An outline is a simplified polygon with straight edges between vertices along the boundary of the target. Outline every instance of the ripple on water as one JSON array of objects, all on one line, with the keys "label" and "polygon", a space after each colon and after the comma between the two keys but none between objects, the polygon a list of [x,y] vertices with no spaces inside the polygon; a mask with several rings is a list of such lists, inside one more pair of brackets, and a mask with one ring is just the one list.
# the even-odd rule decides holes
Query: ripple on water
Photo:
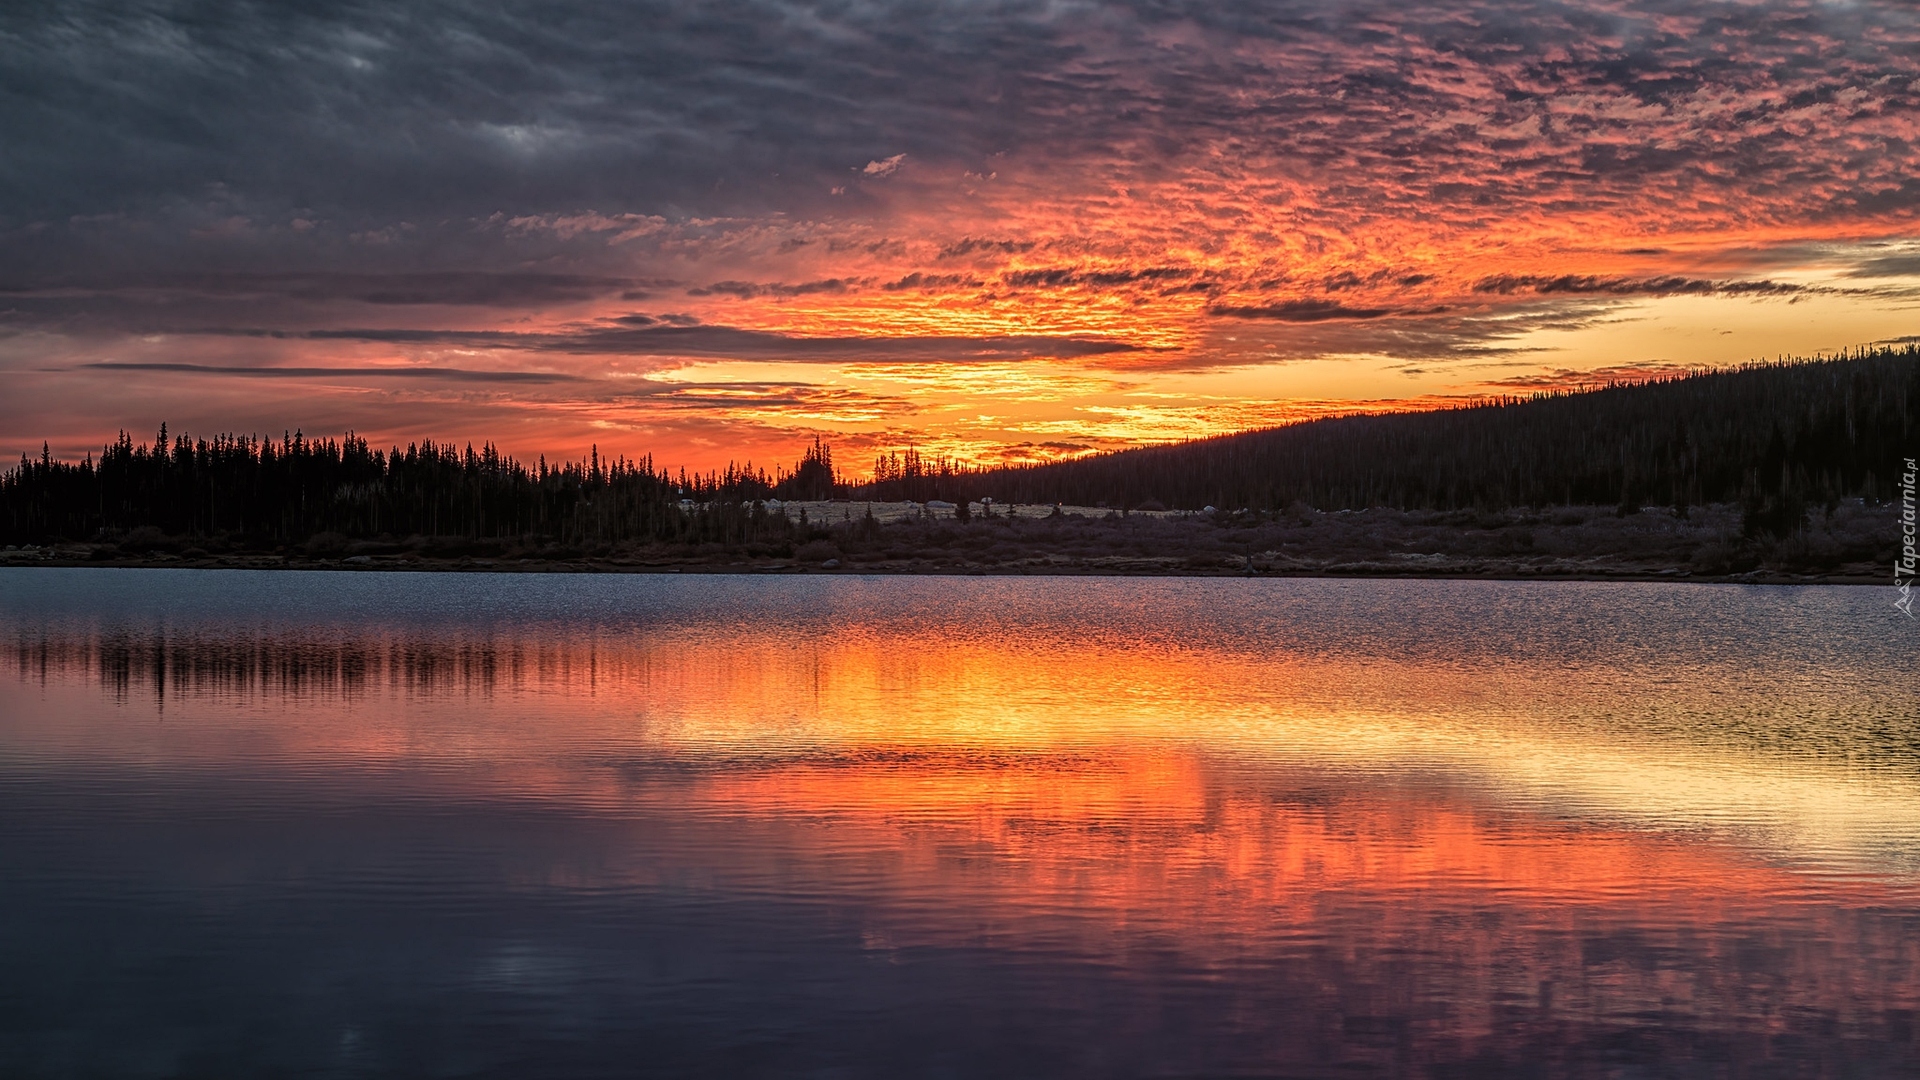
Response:
[{"label": "ripple on water", "polygon": [[1624,584],[1358,581],[663,577],[0,570],[0,1072],[15,1074],[234,1072],[557,1074],[1348,1072],[1615,1075],[1622,1071],[1910,1075],[1920,986],[1920,717],[1906,685],[1915,639],[1877,590]]}]

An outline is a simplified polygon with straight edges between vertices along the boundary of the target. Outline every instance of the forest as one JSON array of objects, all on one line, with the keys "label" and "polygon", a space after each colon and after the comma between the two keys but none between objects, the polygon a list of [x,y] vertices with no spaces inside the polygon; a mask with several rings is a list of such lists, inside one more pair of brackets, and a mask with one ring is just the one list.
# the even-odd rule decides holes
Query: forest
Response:
[{"label": "forest", "polygon": [[381,452],[357,436],[311,440],[296,432],[276,440],[227,435],[209,439],[170,438],[164,423],[152,444],[135,443],[127,434],[78,463],[26,458],[0,477],[0,540],[13,544],[128,537],[214,539],[249,548],[386,536],[541,541],[566,545],[787,543],[804,527],[766,504],[777,496],[822,499],[835,491],[831,448],[816,442],[792,471],[770,475],[749,465],[706,474],[656,472],[650,457],[602,459],[596,447],[585,461],[550,465],[542,456],[532,466],[499,453],[490,443],[478,450],[425,441]]},{"label": "forest", "polygon": [[1818,359],[1781,361],[1574,392],[1556,392],[1427,412],[1351,416],[1043,465],[985,472],[967,478],[968,484],[1002,501],[1272,511],[1298,503],[1315,509],[1486,510],[1573,505],[1687,507],[1715,503],[1740,503],[1750,529],[1782,536],[1798,528],[1810,507],[1831,507],[1840,499],[1891,500],[1901,460],[1920,449],[1920,346],[1907,344]]},{"label": "forest", "polygon": [[250,550],[340,551],[355,541],[417,537],[510,544],[530,552],[668,546],[781,553],[829,534],[824,525],[788,514],[781,500],[956,500],[963,518],[969,500],[1107,507],[1119,512],[1217,509],[1259,519],[1303,510],[1496,511],[1562,506],[1667,507],[1681,519],[1695,506],[1734,505],[1748,537],[1789,537],[1803,528],[1811,512],[1850,499],[1873,505],[1892,499],[1900,460],[1916,452],[1915,422],[1920,419],[1920,347],[1909,344],[1816,359],[1773,362],[1639,383],[1494,401],[1435,411],[1351,416],[1029,467],[975,470],[908,450],[881,456],[870,478],[854,482],[838,473],[830,446],[816,440],[793,467],[768,472],[748,464],[700,475],[657,468],[651,457],[522,462],[488,445],[461,448],[428,440],[380,451],[352,434],[336,439],[170,436],[164,424],[151,444],[122,436],[79,462],[27,457],[0,476],[0,543],[108,542],[126,550],[186,543]]}]

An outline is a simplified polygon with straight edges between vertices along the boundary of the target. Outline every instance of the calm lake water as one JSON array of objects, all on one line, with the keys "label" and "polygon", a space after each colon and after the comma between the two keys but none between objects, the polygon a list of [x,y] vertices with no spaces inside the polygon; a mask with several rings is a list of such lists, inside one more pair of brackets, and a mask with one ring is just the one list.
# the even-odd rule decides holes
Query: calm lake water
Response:
[{"label": "calm lake water", "polygon": [[1911,1076],[1920,1070],[1920,636],[1882,589],[1413,581],[464,575],[0,569],[0,1076],[1366,1076]]}]

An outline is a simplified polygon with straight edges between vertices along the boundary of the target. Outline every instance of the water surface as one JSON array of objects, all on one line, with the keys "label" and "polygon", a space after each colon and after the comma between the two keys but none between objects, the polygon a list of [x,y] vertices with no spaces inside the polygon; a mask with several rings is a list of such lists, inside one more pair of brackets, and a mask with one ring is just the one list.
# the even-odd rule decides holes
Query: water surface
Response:
[{"label": "water surface", "polygon": [[1920,712],[1911,686],[1917,636],[1877,589],[1632,584],[1271,580],[450,575],[18,569],[0,577],[0,1075],[1642,1076],[1907,1076],[1920,1068]]}]

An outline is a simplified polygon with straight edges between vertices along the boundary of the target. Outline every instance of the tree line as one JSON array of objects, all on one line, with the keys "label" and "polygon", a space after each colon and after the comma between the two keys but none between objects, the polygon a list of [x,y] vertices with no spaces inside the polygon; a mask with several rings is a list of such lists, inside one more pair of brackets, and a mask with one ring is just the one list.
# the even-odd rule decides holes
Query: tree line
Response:
[{"label": "tree line", "polygon": [[1799,527],[1809,508],[1847,498],[1890,500],[1901,460],[1915,453],[1920,407],[1920,346],[1908,344],[1809,360],[1781,361],[1588,390],[1560,391],[1426,412],[1350,416],[1042,465],[977,470],[910,450],[878,458],[872,479],[853,485],[837,472],[830,447],[816,439],[791,470],[729,465],[716,473],[671,475],[647,457],[523,463],[486,444],[478,450],[425,441],[383,451],[350,434],[341,439],[169,436],[164,424],[153,443],[136,443],[127,435],[78,463],[26,457],[0,476],[0,540],[12,544],[78,540],[148,528],[170,536],[229,537],[250,545],[299,543],[323,532],[348,537],[425,536],[585,545],[659,543],[786,546],[812,534],[767,500],[841,497],[957,501],[990,496],[1002,502],[1275,511],[1299,504],[1322,510],[1388,507],[1405,510],[1499,509],[1567,504],[1616,505],[1625,513],[1647,504],[1741,503],[1749,532],[1783,535]]},{"label": "tree line", "polygon": [[47,449],[0,475],[0,539],[13,544],[89,539],[147,528],[169,536],[230,537],[250,547],[304,542],[317,535],[458,537],[479,540],[549,541],[575,546],[632,543],[787,543],[805,532],[764,501],[807,496],[834,483],[829,450],[817,444],[794,470],[769,474],[748,464],[705,474],[656,470],[652,457],[602,459],[596,446],[586,460],[550,465],[543,456],[531,465],[502,454],[490,442],[478,450],[425,441],[381,451],[362,438],[310,439],[298,432],[274,439],[227,435],[198,440],[169,435],[164,423],[153,443],[137,443],[127,434],[77,463],[54,460]]}]

